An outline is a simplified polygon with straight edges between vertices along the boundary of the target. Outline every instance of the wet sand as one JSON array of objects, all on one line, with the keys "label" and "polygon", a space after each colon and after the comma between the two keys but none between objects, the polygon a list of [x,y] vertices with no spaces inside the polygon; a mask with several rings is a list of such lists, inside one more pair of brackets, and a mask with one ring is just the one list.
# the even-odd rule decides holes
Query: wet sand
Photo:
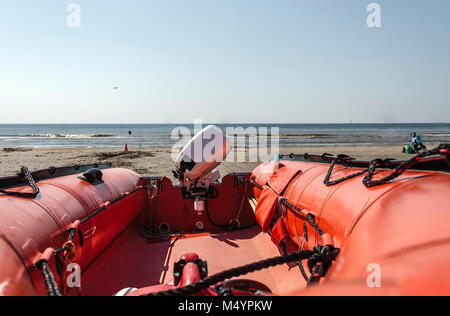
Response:
[{"label": "wet sand", "polygon": [[[144,176],[167,176],[173,179],[171,170],[174,170],[174,162],[171,157],[171,148],[167,147],[158,148],[142,148],[136,149],[130,148],[127,154],[122,149],[100,148],[41,148],[37,149],[25,148],[0,148],[0,176],[15,175],[23,164],[31,170],[43,169],[52,166],[63,166],[79,164],[87,164],[99,162],[111,162],[113,166],[131,169]],[[406,159],[412,156],[403,154],[401,146],[355,146],[348,145],[344,146],[287,147],[280,148],[280,154],[294,153],[299,154],[307,153],[312,154],[321,154],[325,152],[332,154],[346,154],[356,158],[368,160],[375,158],[389,158]],[[234,172],[249,172],[262,161],[256,162],[224,162],[219,168],[222,175]],[[428,144],[430,149],[434,147]]]}]

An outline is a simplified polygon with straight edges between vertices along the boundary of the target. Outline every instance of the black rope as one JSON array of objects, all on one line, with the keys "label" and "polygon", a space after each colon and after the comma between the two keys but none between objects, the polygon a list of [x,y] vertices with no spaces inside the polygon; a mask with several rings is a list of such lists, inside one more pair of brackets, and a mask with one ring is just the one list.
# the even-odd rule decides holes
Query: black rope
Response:
[{"label": "black rope", "polygon": [[79,239],[79,243],[82,248],[84,244],[84,237],[83,233],[81,229],[77,229]]},{"label": "black rope", "polygon": [[309,277],[307,275],[303,265],[302,261],[298,260],[300,261],[297,261],[297,266],[298,266],[301,273],[306,282],[309,282]]},{"label": "black rope", "polygon": [[[82,230],[73,227],[68,229],[68,233],[69,233],[67,241],[61,248],[55,249],[55,260],[56,268],[58,275],[62,276],[65,268],[64,263],[65,261],[63,257],[64,252],[69,251],[75,252],[73,248],[74,246],[73,241],[77,232],[78,234],[79,244],[82,248],[84,243],[84,238]],[[142,187],[139,187],[129,193],[125,193],[113,200],[104,204],[88,216],[79,221],[82,224],[88,221],[97,215],[104,210],[106,210],[108,206],[118,202],[123,199],[130,195],[135,193],[143,189],[150,189],[152,186],[146,186]]]},{"label": "black rope", "polygon": [[[55,249],[55,262],[57,273],[62,277],[65,267],[65,260],[63,256],[66,251],[73,253],[75,252],[73,241],[75,239],[75,235],[78,234],[79,244],[82,248],[84,243],[84,238],[82,230],[73,227],[69,228],[67,232],[69,233],[67,241],[61,248]],[[122,194],[119,197],[104,204],[88,216],[79,221],[82,224],[88,221],[97,215],[104,210],[106,210],[108,206],[118,202],[126,197],[135,193],[143,189],[150,189],[152,186],[146,186],[142,187],[138,187],[134,190],[130,192]]]},{"label": "black rope", "polygon": [[10,191],[2,189],[0,189],[0,193],[2,193],[6,195],[25,198],[34,198],[38,195],[40,191],[27,167],[22,165],[20,175],[23,179],[27,181],[28,185],[33,189],[33,192],[22,192]]},{"label": "black rope", "polygon": [[99,214],[101,212],[107,208],[107,206],[105,205],[103,205],[97,209],[92,213],[88,216],[84,218],[81,220],[81,224],[83,224]]},{"label": "black rope", "polygon": [[367,174],[363,180],[363,184],[367,187],[373,187],[385,184],[395,179],[405,172],[408,169],[412,167],[418,163],[424,158],[429,156],[438,155],[450,155],[450,144],[442,144],[436,148],[432,150],[423,152],[404,162],[397,166],[393,172],[381,179],[373,180],[372,179],[374,175],[376,168],[380,166],[380,160],[376,159],[371,162]]},{"label": "black rope", "polygon": [[108,208],[108,206],[114,204],[131,195],[143,189],[148,190],[152,188],[152,186],[141,186],[134,189],[134,190],[127,193],[125,193],[121,195],[117,198],[108,202],[105,203],[89,215],[81,220],[81,224],[85,223],[100,213]]},{"label": "black rope", "polygon": [[54,255],[55,261],[56,271],[59,276],[62,277],[65,267],[64,259],[62,257],[62,253],[63,252],[57,251],[62,249],[59,249],[55,250],[55,257]]},{"label": "black rope", "polygon": [[338,158],[334,158],[331,163],[328,171],[324,180],[324,184],[327,186],[332,186],[340,183],[353,178],[361,175],[369,171],[369,168],[366,169],[349,175],[332,181],[330,181],[330,178],[334,169],[335,165],[340,159]]},{"label": "black rope", "polygon": [[64,255],[66,255],[70,256],[74,254],[76,250],[73,241],[75,237],[75,234],[78,230],[78,234],[80,238],[79,243],[82,248],[83,244],[83,237],[82,233],[80,229],[71,228],[67,231],[69,232],[69,236],[66,243],[60,248],[55,249],[55,262],[56,268],[58,275],[62,278],[64,272],[65,266],[65,260]]},{"label": "black rope", "polygon": [[238,223],[237,219],[232,219],[229,224],[223,225],[218,224],[213,221],[209,211],[208,202],[209,201],[205,201],[205,212],[210,223],[217,228],[223,229],[229,231],[243,230],[248,229],[257,225],[258,224],[257,222],[250,224],[246,226],[240,226],[239,221]]},{"label": "black rope", "polygon": [[307,287],[309,287],[319,282],[324,272],[323,266],[320,262],[313,267],[313,268],[311,272],[311,275],[308,281],[307,282]]},{"label": "black rope", "polygon": [[69,229],[69,234],[68,241],[73,241],[73,240],[75,236],[76,229],[72,228]]},{"label": "black rope", "polygon": [[304,210],[303,210],[292,204],[288,202],[286,198],[282,197],[279,201],[287,206],[289,210],[294,211],[295,211],[305,218],[304,219],[316,230],[316,231],[321,237],[324,233],[319,226],[315,220],[315,216],[311,213],[307,213],[305,214]]},{"label": "black rope", "polygon": [[282,197],[281,199],[280,197],[280,203],[282,203],[289,207],[292,210],[294,210],[303,215],[304,211],[296,206],[289,202],[288,201],[286,198]]},{"label": "black rope", "polygon": [[303,226],[304,232],[304,238],[307,243],[309,238],[307,230],[307,225],[305,221]]},{"label": "black rope", "polygon": [[49,266],[49,262],[46,260],[42,260],[35,264],[37,269],[41,271],[42,273],[43,278],[46,290],[49,296],[61,296],[61,294],[58,287],[52,272],[51,271]]},{"label": "black rope", "polygon": [[313,255],[313,251],[300,251],[286,255],[268,259],[253,263],[239,267],[224,271],[184,287],[154,293],[150,293],[142,296],[186,296],[197,293],[225,280],[244,275],[271,267],[295,261],[307,259]]},{"label": "black rope", "polygon": [[152,241],[153,240],[168,240],[168,239],[176,237],[176,238],[180,238],[184,236],[184,231],[182,230],[176,230],[176,229],[164,231],[165,230],[153,230],[141,229],[140,231],[140,235],[145,238]]},{"label": "black rope", "polygon": [[[303,277],[307,280],[307,287],[319,282],[322,277],[325,276],[332,263],[338,256],[340,250],[330,245],[319,245],[312,251],[300,251],[282,256],[272,258],[253,263],[221,272],[192,284],[179,288],[153,293],[146,294],[142,296],[186,296],[197,293],[225,280],[241,276],[246,274],[291,262],[297,262],[302,272]],[[308,278],[303,268],[301,261],[308,258],[308,265],[312,277]]]},{"label": "black rope", "polygon": [[79,240],[79,244],[82,248],[83,246],[83,234],[81,230],[82,229],[70,228],[68,231],[69,235],[66,243],[61,248],[55,249],[55,254],[59,255],[65,251],[69,251],[73,244],[74,243],[72,243],[75,237],[75,234],[78,233]]},{"label": "black rope", "polygon": [[340,249],[334,247],[330,245],[319,245],[314,248],[313,255],[309,258],[308,263],[308,267],[311,273],[311,276],[308,282],[308,286],[318,283],[322,277],[326,275],[327,272],[331,266],[334,260],[336,259],[340,252]]},{"label": "black rope", "polygon": [[[362,182],[367,187],[373,187],[385,184],[397,178],[407,170],[411,168],[418,163],[425,157],[436,155],[443,155],[450,156],[450,144],[442,144],[432,150],[423,152],[408,160],[403,162],[397,166],[393,172],[381,179],[376,180],[372,180],[377,168],[384,167],[390,167],[390,161],[393,159],[375,159],[370,162],[369,167],[363,170],[335,180],[330,181],[330,178],[337,162],[342,162],[350,164],[353,159],[345,155],[340,155],[332,159],[329,169],[325,177],[324,182],[325,186],[332,186],[353,178],[361,175],[366,174]],[[329,159],[329,154],[324,154],[324,160]]]},{"label": "black rope", "polygon": [[227,230],[228,228],[229,230],[230,226],[229,224],[223,225],[218,224],[213,221],[210,215],[208,203],[207,199],[205,202],[205,209],[208,220],[212,225],[218,228]]},{"label": "black rope", "polygon": [[317,232],[320,236],[323,236],[324,234],[322,230],[321,230],[319,226],[316,222],[315,220],[315,216],[312,214],[308,213],[306,216],[306,218],[308,222]]},{"label": "black rope", "polygon": [[262,186],[255,181],[255,179],[253,179],[249,182],[259,189],[262,190],[264,189],[263,186]]}]

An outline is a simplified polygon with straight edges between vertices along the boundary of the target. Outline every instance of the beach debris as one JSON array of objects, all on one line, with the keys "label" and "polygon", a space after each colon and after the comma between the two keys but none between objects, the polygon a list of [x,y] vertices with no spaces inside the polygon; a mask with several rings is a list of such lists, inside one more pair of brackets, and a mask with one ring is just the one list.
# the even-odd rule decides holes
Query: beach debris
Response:
[{"label": "beach debris", "polygon": [[[122,159],[131,159],[145,157],[154,157],[154,154],[150,151],[130,151],[126,152],[120,151],[113,151],[111,152],[98,152],[88,156],[87,157],[94,157],[99,159],[102,161],[113,158]],[[82,157],[86,157],[87,156],[79,156],[78,158]]]},{"label": "beach debris", "polygon": [[27,148],[15,147],[17,148],[4,147],[3,150],[5,152],[25,152],[32,151],[32,148]]}]

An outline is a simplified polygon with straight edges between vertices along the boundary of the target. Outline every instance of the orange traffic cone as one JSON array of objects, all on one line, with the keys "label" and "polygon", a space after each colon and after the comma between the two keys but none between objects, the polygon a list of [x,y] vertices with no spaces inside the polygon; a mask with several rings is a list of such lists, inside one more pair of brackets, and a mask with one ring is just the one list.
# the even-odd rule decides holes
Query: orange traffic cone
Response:
[{"label": "orange traffic cone", "polygon": [[126,142],[125,145],[124,152],[128,152],[128,147]]}]

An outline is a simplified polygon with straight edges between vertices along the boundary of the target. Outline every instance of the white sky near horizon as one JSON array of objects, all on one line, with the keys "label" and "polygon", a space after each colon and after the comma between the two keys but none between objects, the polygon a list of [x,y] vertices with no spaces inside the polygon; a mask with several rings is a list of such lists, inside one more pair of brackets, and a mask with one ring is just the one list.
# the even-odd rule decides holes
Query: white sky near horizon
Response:
[{"label": "white sky near horizon", "polygon": [[[228,123],[264,123],[433,122],[450,122],[450,0],[423,1],[299,0],[139,0],[131,1],[109,0],[0,0],[0,123],[188,123],[199,117],[207,122]],[[367,4],[377,2],[381,7],[381,28],[367,28]],[[81,28],[69,28],[66,24],[68,3],[79,3],[81,8]]]}]

